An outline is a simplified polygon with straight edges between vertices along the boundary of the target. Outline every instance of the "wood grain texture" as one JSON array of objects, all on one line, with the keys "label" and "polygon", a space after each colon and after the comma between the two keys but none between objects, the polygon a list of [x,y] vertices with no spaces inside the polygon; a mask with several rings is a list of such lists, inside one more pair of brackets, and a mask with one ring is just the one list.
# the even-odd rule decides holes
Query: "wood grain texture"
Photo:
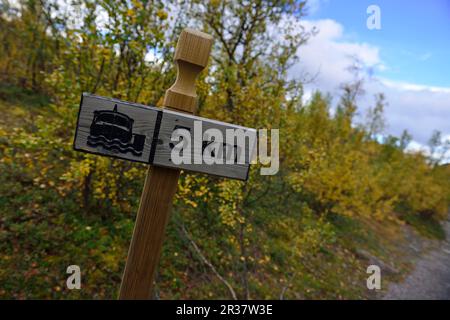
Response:
[{"label": "wood grain texture", "polygon": [[148,299],[152,298],[152,292],[153,280],[160,257],[166,226],[169,220],[173,197],[176,191],[179,174],[179,170],[168,169],[159,167],[149,167],[145,183],[137,216],[124,274],[120,291],[119,299]]},{"label": "wood grain texture", "polygon": [[163,103],[165,107],[184,112],[191,113],[195,113],[197,106],[197,100],[195,84],[195,80],[199,73],[206,67],[212,44],[212,36],[193,29],[184,29],[179,38],[174,58],[178,71],[176,81],[167,91]]},{"label": "wood grain texture", "polygon": [[[158,108],[123,101],[84,93],[81,101],[74,144],[74,149],[102,155],[140,162],[148,163],[149,157],[151,150],[153,136],[158,112],[160,112]],[[91,127],[94,117],[94,112],[103,111],[113,111],[115,106],[117,106],[117,112],[126,115],[133,120],[131,131],[133,135],[141,135],[145,136],[145,140],[142,153],[138,155],[128,151],[124,153],[113,149],[111,150],[101,144],[93,146],[88,144],[88,138],[91,134]],[[133,145],[133,140],[131,140],[129,145]]]},{"label": "wood grain texture", "polygon": [[[148,170],[134,229],[120,291],[119,299],[148,299],[152,297],[153,281],[159,261],[162,246],[164,238],[166,225],[169,219],[172,202],[178,184],[179,170],[160,167],[153,167]],[[166,93],[164,101],[165,107],[173,108],[179,111],[194,113],[196,106],[195,80],[197,76],[206,65],[212,45],[212,37],[206,34],[186,28],[181,34],[177,46],[175,56],[178,72],[176,82]]]},{"label": "wood grain texture", "polygon": [[[159,142],[156,147],[153,164],[159,166],[178,168],[185,170],[204,173],[229,178],[243,180],[247,180],[251,157],[255,148],[256,142],[256,130],[222,122],[171,111],[164,110],[159,131],[158,140]],[[226,143],[226,129],[236,130],[240,129],[249,138],[243,139],[244,143],[238,143],[238,139],[233,144],[228,143],[223,147],[221,156],[223,164],[212,163],[214,157],[206,152],[203,152],[203,142],[209,140],[204,140],[204,132],[210,129],[216,129],[222,134],[223,142]],[[191,152],[190,157],[191,163],[174,164],[172,157],[172,146],[178,143],[171,141],[173,131],[180,127],[189,130],[191,134],[190,148]],[[194,134],[194,122],[197,121],[197,128],[201,124],[202,131],[198,134]],[[244,158],[241,164],[236,161],[235,155],[239,156],[242,151]],[[193,153],[200,155],[200,163],[195,163]],[[206,160],[211,160],[211,162],[205,163]],[[233,161],[235,163],[226,163],[229,162]]]}]

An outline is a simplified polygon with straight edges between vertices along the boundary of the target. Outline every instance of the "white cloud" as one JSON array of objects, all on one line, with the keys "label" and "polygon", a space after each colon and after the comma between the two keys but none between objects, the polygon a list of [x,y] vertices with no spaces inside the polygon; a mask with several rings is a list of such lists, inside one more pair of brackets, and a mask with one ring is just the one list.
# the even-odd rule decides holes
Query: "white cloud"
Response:
[{"label": "white cloud", "polygon": [[422,144],[426,143],[434,130],[440,130],[445,135],[450,135],[450,88],[444,88],[399,82],[382,79],[376,83],[369,83],[367,86],[367,93],[384,92],[389,103],[389,105],[386,110],[386,114],[389,126],[387,132],[399,136],[404,129],[407,129],[412,134],[416,141]]},{"label": "white cloud", "polygon": [[424,92],[429,91],[435,93],[446,93],[444,94],[450,93],[450,88],[445,87],[429,86],[411,83],[395,81],[392,81],[388,79],[383,78],[379,78],[380,81],[386,86],[390,88],[406,91],[420,91]]},{"label": "white cloud", "polygon": [[[292,69],[290,73],[291,77],[304,77],[305,73],[316,76],[313,82],[305,84],[305,98],[311,97],[311,91],[318,90],[331,93],[335,98],[340,92],[340,84],[353,80],[353,74],[347,69],[355,61],[351,58],[356,56],[366,70],[373,70],[375,76],[370,75],[371,81],[367,81],[365,85],[366,94],[360,101],[361,108],[360,113],[364,113],[368,106],[373,105],[373,97],[376,93],[384,92],[388,103],[386,110],[386,116],[388,124],[387,133],[399,136],[405,128],[412,134],[417,144],[425,145],[434,130],[440,130],[445,135],[450,135],[450,88],[395,81],[377,76],[388,68],[383,62],[380,56],[381,48],[364,42],[357,42],[349,40],[342,25],[332,19],[314,21],[310,20],[303,21],[302,25],[309,31],[315,25],[319,31],[318,35],[312,38],[306,45],[299,48],[300,61]],[[430,58],[428,54],[422,58]]]},{"label": "white cloud", "polygon": [[[413,140],[410,143],[406,149],[406,152],[413,153],[421,153],[426,156],[429,157],[431,156],[431,148],[423,144]],[[434,159],[438,160],[442,163],[450,163],[450,151],[448,150],[442,149],[442,147],[439,148],[434,152],[433,157]],[[443,137],[442,138],[442,142],[445,143],[445,141],[450,141],[450,135],[447,136]]]},{"label": "white cloud", "polygon": [[312,76],[316,76],[312,85],[318,87],[322,90],[332,93],[336,93],[341,83],[351,81],[353,76],[348,68],[354,61],[356,57],[365,67],[375,69],[380,69],[384,67],[379,54],[379,48],[366,43],[362,43],[343,41],[344,36],[344,30],[342,25],[331,19],[325,20],[311,21],[305,20],[302,23],[306,30],[310,30],[315,26],[319,32],[316,36],[310,39],[306,46],[300,47],[299,51],[300,61],[291,71],[291,76],[295,77],[306,73]]},{"label": "white cloud", "polygon": [[306,6],[307,10],[310,15],[315,13],[319,11],[320,7],[325,3],[329,1],[327,0],[308,0]]}]

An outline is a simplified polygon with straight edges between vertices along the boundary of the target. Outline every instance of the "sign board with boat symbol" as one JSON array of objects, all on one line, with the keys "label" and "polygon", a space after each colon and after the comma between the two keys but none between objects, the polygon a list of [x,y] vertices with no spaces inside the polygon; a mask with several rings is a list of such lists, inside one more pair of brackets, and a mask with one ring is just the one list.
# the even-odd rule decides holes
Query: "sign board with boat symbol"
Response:
[{"label": "sign board with boat symbol", "polygon": [[[256,131],[252,129],[170,110],[157,108],[93,95],[84,93],[82,97],[74,146],[77,150],[170,168],[174,168],[242,180],[247,180],[251,160],[256,142]],[[175,146],[185,142],[181,136],[178,141],[174,140],[174,132],[178,129],[184,129],[189,135],[189,148],[183,149],[179,153],[189,152],[189,162],[176,162],[172,157]],[[244,140],[239,141],[238,137],[232,137],[231,142],[227,141],[227,133],[230,129],[233,133],[240,130]],[[217,137],[208,137],[208,133],[211,129],[223,137],[221,142],[214,141]],[[222,160],[218,163],[212,161],[218,158]],[[220,147],[211,148],[216,142]]]},{"label": "sign board with boat symbol", "polygon": [[81,102],[75,139],[74,148],[78,150],[140,162],[149,163],[149,162],[159,109],[156,108],[88,94],[83,94]]}]

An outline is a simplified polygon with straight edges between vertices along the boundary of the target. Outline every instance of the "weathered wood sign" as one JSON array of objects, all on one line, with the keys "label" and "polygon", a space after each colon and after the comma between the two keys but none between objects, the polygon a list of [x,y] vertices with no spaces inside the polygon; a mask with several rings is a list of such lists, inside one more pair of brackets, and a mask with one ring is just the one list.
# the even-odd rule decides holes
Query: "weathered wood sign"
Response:
[{"label": "weathered wood sign", "polygon": [[[248,128],[185,114],[168,110],[164,110],[161,121],[155,153],[152,165],[176,168],[247,181],[250,164],[256,144],[256,130]],[[184,163],[176,163],[172,157],[175,153],[184,159]],[[182,150],[177,151],[176,146],[185,146]],[[177,135],[180,139],[177,144]]]},{"label": "weathered wood sign", "polygon": [[[84,93],[81,100],[74,146],[76,150],[82,151],[160,166],[198,172],[247,181],[250,164],[256,143],[256,130],[222,122],[194,116],[184,113],[147,106]],[[180,156],[180,161],[172,158],[173,153]]]},{"label": "weathered wood sign", "polygon": [[86,93],[82,95],[74,143],[74,149],[87,152],[124,159],[148,163],[153,149],[154,149],[153,142],[157,122],[160,110],[156,108],[98,96],[92,95]]}]

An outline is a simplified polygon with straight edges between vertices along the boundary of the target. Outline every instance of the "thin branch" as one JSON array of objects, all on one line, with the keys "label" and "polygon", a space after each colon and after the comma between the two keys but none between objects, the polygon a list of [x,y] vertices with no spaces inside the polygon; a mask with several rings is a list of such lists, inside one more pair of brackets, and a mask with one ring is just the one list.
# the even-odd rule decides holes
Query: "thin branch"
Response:
[{"label": "thin branch", "polygon": [[182,223],[177,223],[179,227],[183,234],[189,242],[194,249],[197,254],[204,264],[206,264],[219,279],[228,289],[231,295],[234,300],[237,300],[237,297],[235,291],[226,279],[223,278],[211,262],[206,258],[190,235]]},{"label": "thin branch", "polygon": [[97,90],[100,83],[101,79],[103,75],[105,61],[105,57],[103,57],[102,60],[101,65],[99,71],[97,75],[95,84],[91,92],[93,93],[91,94],[95,94]]},{"label": "thin branch", "polygon": [[287,282],[285,286],[282,288],[279,298],[279,300],[284,300],[285,296],[285,294],[287,290],[292,283],[295,274],[293,272],[289,277]]}]

